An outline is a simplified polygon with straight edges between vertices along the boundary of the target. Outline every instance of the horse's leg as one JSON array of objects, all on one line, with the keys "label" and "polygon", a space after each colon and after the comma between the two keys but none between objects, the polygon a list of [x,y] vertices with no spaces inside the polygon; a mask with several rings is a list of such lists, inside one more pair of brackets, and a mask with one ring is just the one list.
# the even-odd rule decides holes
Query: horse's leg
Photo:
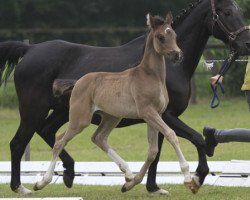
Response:
[{"label": "horse's leg", "polygon": [[156,183],[156,179],[157,167],[159,160],[161,152],[162,145],[163,143],[164,135],[160,133],[158,133],[158,152],[155,159],[151,164],[149,168],[148,173],[146,185],[146,187],[149,193],[157,195],[168,195],[169,193],[169,192],[163,189],[158,187]]},{"label": "horse's leg", "polygon": [[194,191],[193,192],[197,193],[200,187],[203,183],[205,179],[205,178],[209,172],[209,170],[206,157],[206,145],[204,140],[201,134],[198,133],[183,122],[181,120],[174,116],[169,113],[164,113],[163,118],[166,123],[176,132],[177,136],[184,138],[188,140],[197,147],[199,162],[196,171],[195,175],[193,178],[194,182],[196,183],[196,187]]},{"label": "horse's leg", "polygon": [[154,129],[148,125],[148,141],[149,145],[148,156],[145,162],[140,170],[136,175],[133,180],[130,181],[125,183],[122,188],[122,192],[125,192],[131,189],[136,185],[140,183],[143,179],[143,178],[147,171],[150,165],[154,160],[157,154],[158,150],[158,131],[155,129]]},{"label": "horse's leg", "polygon": [[33,137],[35,130],[30,127],[24,122],[21,121],[18,129],[15,135],[11,141],[10,143],[11,157],[11,181],[10,185],[11,189],[15,192],[24,195],[33,193],[32,192],[32,191],[26,188],[21,184],[20,175],[20,171],[21,159],[24,153],[24,151],[31,138]]},{"label": "horse's leg", "polygon": [[[68,121],[68,109],[65,107],[57,109],[55,109],[46,119],[46,120],[41,129],[37,130],[37,132],[50,147],[53,148],[55,141],[55,135],[59,128]],[[63,163],[63,166],[65,169],[63,173],[63,179],[66,186],[70,188],[72,186],[75,174],[74,173],[74,161],[72,157],[63,149],[59,156]]]},{"label": "horse's leg", "polygon": [[113,129],[118,125],[121,120],[120,118],[117,118],[113,116],[103,113],[102,116],[102,120],[99,126],[91,138],[93,143],[94,143],[104,151],[117,165],[120,169],[125,175],[125,180],[128,181],[132,180],[135,177],[129,168],[128,164],[108,145],[107,141],[108,137],[112,130]]},{"label": "horse's leg", "polygon": [[150,114],[147,114],[144,119],[148,124],[156,129],[161,132],[170,143],[173,147],[175,151],[179,161],[181,170],[184,175],[184,182],[187,187],[191,190],[193,191],[194,187],[194,184],[191,177],[189,170],[189,165],[186,160],[180,148],[178,139],[174,131],[167,126],[158,113],[152,111]]},{"label": "horse's leg", "polygon": [[[26,147],[29,142],[34,134],[34,133],[39,126],[41,126],[45,119],[48,113],[49,109],[49,107],[47,103],[42,101],[37,100],[35,106],[31,106],[35,104],[29,103],[28,101],[22,102],[24,101],[19,101],[20,120],[20,124],[18,129],[15,135],[11,141],[10,143],[11,157],[11,181],[10,186],[13,191],[22,194],[28,194],[32,193],[32,192],[21,185],[20,176],[20,163]],[[38,104],[37,102],[39,102],[39,106]]]},{"label": "horse's leg", "polygon": [[[67,131],[56,138],[56,141],[52,151],[53,153],[52,160],[49,167],[42,180],[34,184],[34,190],[40,190],[42,189],[51,182],[53,175],[57,159],[58,159],[59,155],[65,146],[75,135],[79,133],[91,123],[91,119],[93,115],[93,111],[92,108],[91,103],[86,102],[82,103],[82,99],[79,98],[74,101],[72,100],[73,103],[70,106],[69,119],[69,123]],[[76,95],[75,98],[77,98]]]}]

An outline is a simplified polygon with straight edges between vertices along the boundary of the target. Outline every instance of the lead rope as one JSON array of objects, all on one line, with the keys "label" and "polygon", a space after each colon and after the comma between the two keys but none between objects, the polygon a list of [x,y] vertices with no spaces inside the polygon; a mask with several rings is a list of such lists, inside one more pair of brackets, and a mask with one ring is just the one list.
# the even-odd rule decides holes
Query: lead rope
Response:
[{"label": "lead rope", "polygon": [[[220,98],[218,94],[217,93],[217,86],[219,86],[221,90],[221,93],[224,94],[225,92],[224,86],[220,80],[221,77],[224,76],[230,67],[232,63],[236,58],[237,54],[235,51],[232,51],[229,55],[229,56],[224,62],[221,68],[219,73],[219,77],[217,79],[215,83],[215,85],[210,84],[213,94],[212,101],[211,99],[210,106],[211,108],[215,108],[219,106],[220,104]],[[216,104],[214,103],[217,102]]]}]

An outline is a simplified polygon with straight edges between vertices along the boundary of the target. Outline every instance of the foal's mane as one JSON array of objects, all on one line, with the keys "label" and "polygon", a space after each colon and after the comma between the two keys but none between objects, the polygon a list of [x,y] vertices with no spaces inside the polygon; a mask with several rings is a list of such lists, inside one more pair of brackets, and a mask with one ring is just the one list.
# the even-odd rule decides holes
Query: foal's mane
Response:
[{"label": "foal's mane", "polygon": [[172,26],[174,27],[180,23],[181,21],[182,23],[183,18],[184,20],[186,16],[190,14],[193,9],[203,1],[201,0],[196,0],[196,1],[189,3],[187,8],[186,9],[182,9],[180,13],[174,18]]}]

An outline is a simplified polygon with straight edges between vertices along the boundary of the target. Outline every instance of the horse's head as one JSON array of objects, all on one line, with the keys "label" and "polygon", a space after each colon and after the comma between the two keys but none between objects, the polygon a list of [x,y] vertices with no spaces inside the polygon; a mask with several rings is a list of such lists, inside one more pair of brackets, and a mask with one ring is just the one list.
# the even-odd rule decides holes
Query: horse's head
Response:
[{"label": "horse's head", "polygon": [[153,47],[155,51],[164,56],[168,57],[175,62],[180,62],[182,59],[182,52],[178,46],[177,47],[176,38],[176,34],[174,30],[172,29],[171,25],[173,21],[173,18],[171,13],[169,12],[164,20],[163,18],[162,18],[158,16],[151,16],[149,13],[147,16],[147,23],[151,32],[148,34],[152,34],[153,42]]},{"label": "horse's head", "polygon": [[250,55],[250,34],[249,27],[245,26],[242,11],[238,5],[234,0],[209,0],[211,4],[211,12],[208,17],[208,26],[210,31],[213,36],[223,41],[230,46],[231,49],[237,52],[237,54],[242,56],[246,55]]}]

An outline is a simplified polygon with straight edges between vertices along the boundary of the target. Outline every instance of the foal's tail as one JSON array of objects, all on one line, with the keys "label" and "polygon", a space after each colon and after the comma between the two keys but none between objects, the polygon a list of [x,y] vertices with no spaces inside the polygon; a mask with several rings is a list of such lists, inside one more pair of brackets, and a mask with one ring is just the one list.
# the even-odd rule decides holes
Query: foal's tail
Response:
[{"label": "foal's tail", "polygon": [[7,41],[9,42],[4,42],[0,43],[0,87],[4,82],[6,85],[7,80],[14,69],[16,65],[19,61],[32,46],[24,43],[23,42],[13,41]]},{"label": "foal's tail", "polygon": [[54,96],[58,98],[65,97],[69,97],[71,94],[73,88],[77,80],[73,79],[56,79],[53,84],[53,92]]}]

